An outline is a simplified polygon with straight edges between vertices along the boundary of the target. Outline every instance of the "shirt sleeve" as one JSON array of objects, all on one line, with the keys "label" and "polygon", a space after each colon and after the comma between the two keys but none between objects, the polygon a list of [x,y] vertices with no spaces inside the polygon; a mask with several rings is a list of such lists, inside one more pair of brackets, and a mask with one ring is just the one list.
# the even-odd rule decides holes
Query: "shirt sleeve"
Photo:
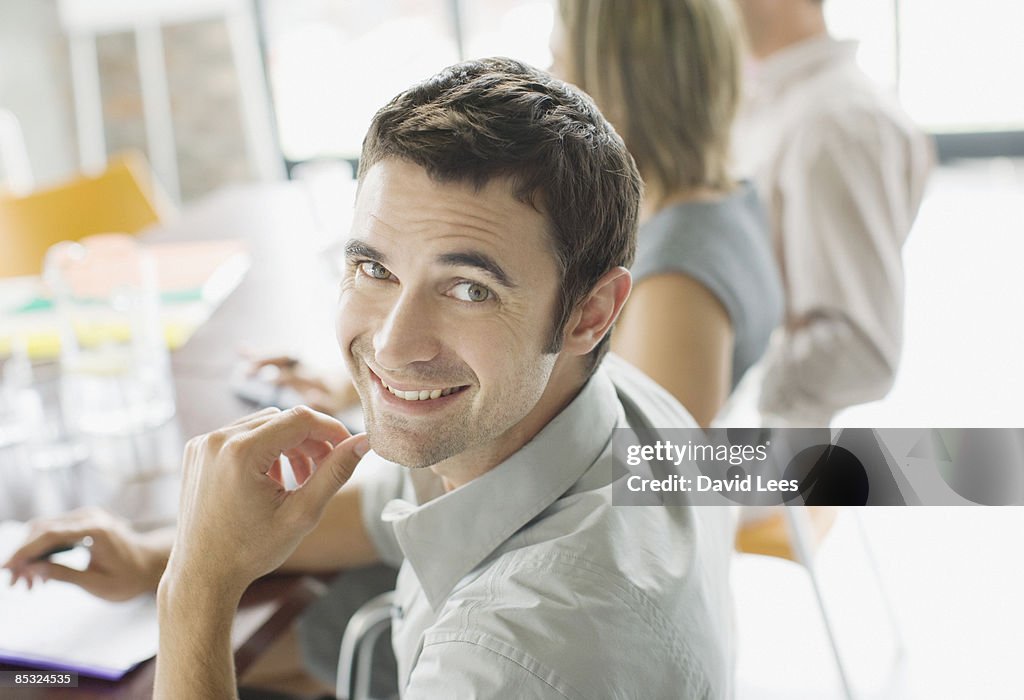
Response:
[{"label": "shirt sleeve", "polygon": [[765,380],[759,405],[768,425],[824,426],[839,409],[884,397],[894,380],[902,342],[904,277],[901,250],[920,203],[924,179],[930,165],[930,148],[921,136],[883,114],[864,109],[825,115],[807,126],[790,144],[779,171],[774,198],[782,268],[787,287],[788,310],[786,324],[777,331],[764,360]]}]

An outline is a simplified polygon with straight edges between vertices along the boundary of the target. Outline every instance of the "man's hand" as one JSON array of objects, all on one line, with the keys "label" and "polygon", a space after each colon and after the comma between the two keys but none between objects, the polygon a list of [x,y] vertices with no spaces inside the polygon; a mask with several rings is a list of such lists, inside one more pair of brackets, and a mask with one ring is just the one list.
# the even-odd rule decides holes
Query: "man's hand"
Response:
[{"label": "man's hand", "polygon": [[[154,688],[156,700],[199,697],[236,698],[230,635],[235,608],[246,586],[258,577],[278,568],[319,520],[329,500],[350,477],[357,463],[369,448],[365,435],[351,436],[340,422],[302,406],[283,412],[273,408],[251,415],[228,427],[189,441],[185,451],[178,530],[172,553],[158,591],[160,641]],[[290,491],[282,485],[281,456],[288,458],[300,487]]]},{"label": "man's hand", "polygon": [[[11,585],[21,579],[31,588],[36,578],[61,580],[78,585],[93,595],[112,601],[123,601],[144,593],[155,591],[167,560],[171,533],[167,530],[144,534],[136,533],[126,521],[98,508],[86,508],[55,517],[31,521],[27,540],[2,566],[12,571]],[[89,567],[81,571],[38,558],[56,548],[75,545],[87,538],[91,539]]]},{"label": "man's hand", "polygon": [[[181,576],[196,584],[214,583],[240,593],[253,580],[279,567],[317,522],[329,500],[348,479],[359,460],[369,448],[365,435],[351,436],[337,420],[302,406],[283,412],[272,407],[246,417],[232,425],[189,441],[185,451],[178,531],[167,572],[172,581]],[[288,458],[299,487],[291,492],[284,487],[281,472],[281,456]]]}]

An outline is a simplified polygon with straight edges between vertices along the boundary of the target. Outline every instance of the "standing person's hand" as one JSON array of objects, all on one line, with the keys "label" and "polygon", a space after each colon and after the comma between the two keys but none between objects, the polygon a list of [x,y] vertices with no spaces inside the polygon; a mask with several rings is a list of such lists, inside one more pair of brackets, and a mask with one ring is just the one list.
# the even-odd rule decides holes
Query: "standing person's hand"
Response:
[{"label": "standing person's hand", "polygon": [[[53,579],[75,584],[92,594],[111,601],[127,600],[141,594],[155,591],[167,561],[172,532],[165,530],[142,534],[133,530],[128,522],[98,508],[85,508],[58,516],[30,521],[27,539],[2,566],[12,571],[11,585],[23,579],[30,589],[37,579]],[[83,541],[89,544],[90,558],[87,569],[77,570],[40,558],[55,549],[77,545]]]},{"label": "standing person's hand", "polygon": [[[232,425],[193,439],[186,445],[177,536],[162,586],[173,587],[185,580],[200,586],[218,583],[217,588],[239,594],[255,579],[279,567],[317,522],[329,500],[349,478],[359,460],[369,448],[365,435],[350,436],[344,426],[333,418],[302,406],[285,411],[269,408],[246,417]],[[285,489],[281,473],[281,456],[287,457],[299,485],[294,491]]]}]

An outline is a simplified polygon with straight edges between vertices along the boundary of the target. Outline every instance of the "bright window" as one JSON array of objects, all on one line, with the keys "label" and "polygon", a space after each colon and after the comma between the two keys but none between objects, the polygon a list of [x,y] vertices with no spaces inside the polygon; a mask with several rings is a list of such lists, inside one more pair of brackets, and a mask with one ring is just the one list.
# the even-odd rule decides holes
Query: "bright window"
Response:
[{"label": "bright window", "polygon": [[[405,87],[462,58],[507,55],[543,68],[550,64],[549,37],[557,0],[262,0],[269,68],[283,152],[290,162],[322,157],[355,158],[374,111]],[[950,0],[825,0],[826,17],[834,35],[859,41],[858,61],[880,83],[897,89],[904,106],[914,120],[932,132],[1024,131],[1024,43],[1018,36],[1024,21],[1024,3],[1019,0],[979,0],[973,3]]]},{"label": "bright window", "polygon": [[[825,0],[826,15],[833,33],[861,41],[858,60],[867,72],[883,83],[895,84],[898,64],[899,93],[902,104],[915,121],[934,132],[974,132],[1024,130],[1024,43],[1019,36],[1024,23],[1024,4],[1017,0],[978,0],[972,3],[950,0]],[[899,61],[897,65],[897,10],[899,17]]]}]

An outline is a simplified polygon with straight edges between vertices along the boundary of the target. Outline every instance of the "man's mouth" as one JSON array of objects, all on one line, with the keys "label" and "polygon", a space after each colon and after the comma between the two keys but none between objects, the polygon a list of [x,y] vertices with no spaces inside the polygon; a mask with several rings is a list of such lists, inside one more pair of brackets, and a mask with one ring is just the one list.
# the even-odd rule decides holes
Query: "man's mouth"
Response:
[{"label": "man's mouth", "polygon": [[381,381],[382,386],[389,392],[395,396],[406,401],[422,401],[436,399],[446,396],[466,388],[465,385],[444,388],[401,390],[392,387],[382,380]]}]

